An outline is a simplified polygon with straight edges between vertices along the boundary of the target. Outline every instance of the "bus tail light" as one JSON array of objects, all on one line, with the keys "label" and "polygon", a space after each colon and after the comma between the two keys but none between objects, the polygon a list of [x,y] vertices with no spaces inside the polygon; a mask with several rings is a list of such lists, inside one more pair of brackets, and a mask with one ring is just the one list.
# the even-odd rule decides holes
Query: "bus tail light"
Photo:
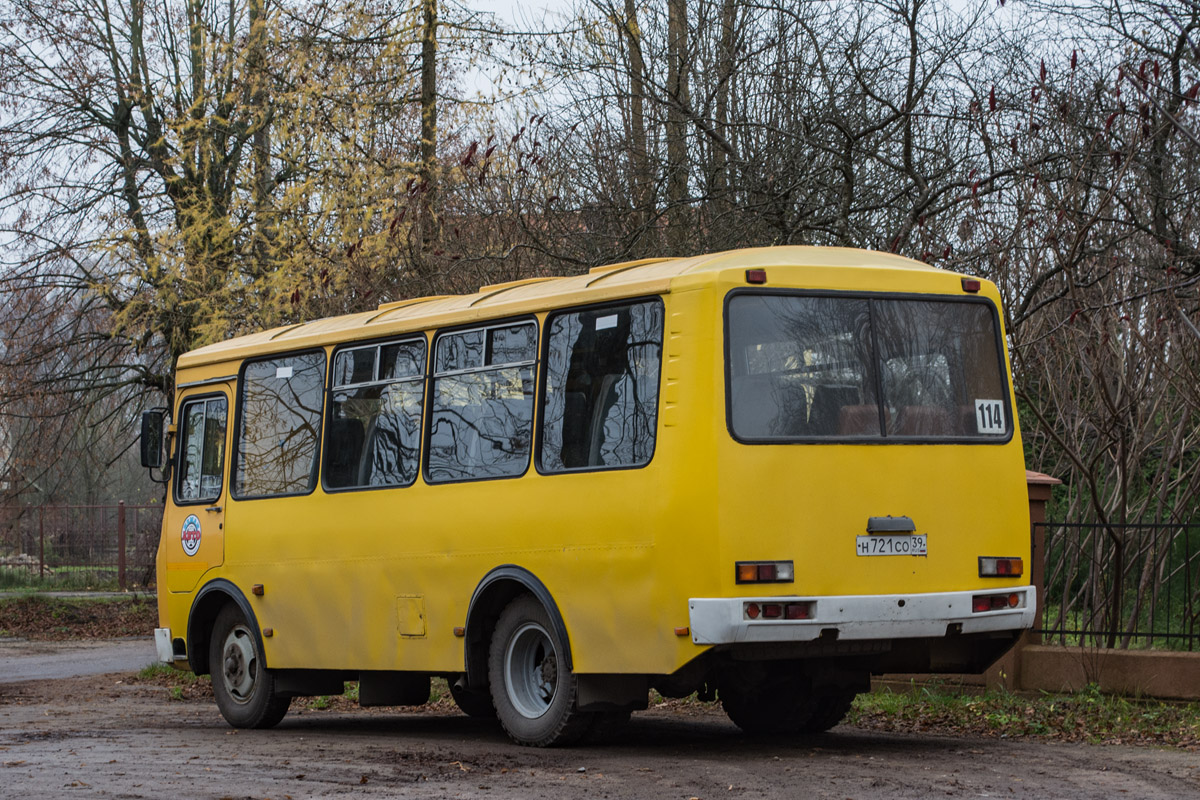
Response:
[{"label": "bus tail light", "polygon": [[785,583],[794,581],[794,574],[793,561],[772,561],[736,562],[735,577],[737,583]]},{"label": "bus tail light", "polygon": [[813,602],[799,602],[797,603],[788,603],[785,607],[785,618],[791,620],[802,620],[811,619],[813,615]]},{"label": "bus tail light", "polygon": [[787,620],[808,620],[814,617],[814,602],[810,601],[792,602],[771,602],[749,601],[743,604],[743,615],[745,619],[754,620],[760,619]]},{"label": "bus tail light", "polygon": [[984,595],[977,595],[972,597],[972,613],[979,613],[1020,607],[1022,600],[1022,596],[1019,592],[1010,594]]},{"label": "bus tail light", "polygon": [[967,278],[963,277],[961,281],[963,291],[971,293],[975,293],[979,292],[981,288],[981,284],[980,280],[972,278]]},{"label": "bus tail light", "polygon": [[747,269],[745,275],[746,280],[748,284],[760,285],[765,284],[767,280],[766,270],[762,269]]},{"label": "bus tail light", "polygon": [[979,577],[1020,577],[1023,573],[1023,559],[1014,557],[979,557]]}]

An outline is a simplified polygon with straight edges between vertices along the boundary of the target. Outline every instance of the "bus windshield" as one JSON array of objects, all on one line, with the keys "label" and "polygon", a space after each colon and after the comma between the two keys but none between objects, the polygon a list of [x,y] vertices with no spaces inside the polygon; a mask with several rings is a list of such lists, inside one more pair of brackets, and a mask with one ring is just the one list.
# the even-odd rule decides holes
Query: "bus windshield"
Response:
[{"label": "bus windshield", "polygon": [[816,439],[935,440],[1008,441],[1012,424],[994,308],[987,302],[920,298],[741,293],[730,298],[728,306],[727,358],[730,429],[737,439],[749,442]]}]

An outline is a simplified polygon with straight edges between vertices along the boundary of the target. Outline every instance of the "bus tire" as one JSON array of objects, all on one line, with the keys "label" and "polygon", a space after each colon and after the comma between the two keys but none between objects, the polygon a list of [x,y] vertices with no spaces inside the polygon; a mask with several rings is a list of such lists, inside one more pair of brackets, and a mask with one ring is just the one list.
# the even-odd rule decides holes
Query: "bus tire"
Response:
[{"label": "bus tire", "polygon": [[484,719],[494,719],[496,715],[490,692],[470,689],[465,684],[465,675],[457,680],[449,682],[450,693],[459,710],[469,717]]},{"label": "bus tire", "polygon": [[521,595],[510,602],[498,619],[489,648],[489,683],[496,714],[511,739],[522,745],[541,747],[573,743],[589,731],[592,716],[576,709],[577,681],[570,669],[565,667],[564,648],[544,607],[532,595]]},{"label": "bus tire", "polygon": [[854,699],[857,695],[857,690],[830,686],[826,692],[812,699],[813,709],[808,719],[802,727],[800,732],[813,734],[825,732],[839,724],[851,708]]},{"label": "bus tire", "polygon": [[224,606],[216,617],[210,640],[209,660],[214,693],[219,710],[228,723],[235,728],[270,728],[279,723],[286,714],[291,702],[291,697],[277,694],[274,675],[266,668],[257,637],[236,605],[231,603]]},{"label": "bus tire", "polygon": [[727,683],[720,688],[718,694],[727,715],[744,733],[751,735],[790,735],[805,731],[813,716],[813,696],[804,682],[780,674],[770,674],[765,679],[740,681]]}]

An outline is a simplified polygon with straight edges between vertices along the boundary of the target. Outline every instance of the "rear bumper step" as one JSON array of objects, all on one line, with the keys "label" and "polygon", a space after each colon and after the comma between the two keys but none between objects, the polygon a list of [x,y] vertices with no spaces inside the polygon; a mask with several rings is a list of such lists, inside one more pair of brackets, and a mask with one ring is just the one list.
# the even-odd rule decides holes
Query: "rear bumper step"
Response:
[{"label": "rear bumper step", "polygon": [[[760,642],[802,642],[832,636],[840,640],[859,640],[937,637],[955,633],[964,634],[1028,629],[1032,627],[1036,608],[1036,589],[1030,585],[1009,588],[940,593],[896,595],[694,598],[689,600],[690,628],[694,644],[709,645]],[[771,604],[812,603],[811,618],[801,620],[746,618],[746,603]],[[1017,606],[981,612],[972,612],[973,597],[1018,595]]]}]

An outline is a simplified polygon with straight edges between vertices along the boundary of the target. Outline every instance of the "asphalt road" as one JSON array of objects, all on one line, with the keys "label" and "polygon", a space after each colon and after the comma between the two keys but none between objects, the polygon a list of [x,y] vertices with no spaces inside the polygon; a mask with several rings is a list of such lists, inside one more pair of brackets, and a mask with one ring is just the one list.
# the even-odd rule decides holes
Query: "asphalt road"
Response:
[{"label": "asphalt road", "polygon": [[58,679],[118,672],[136,672],[157,659],[153,640],[149,638],[130,638],[125,639],[65,642],[34,642],[18,639],[0,639],[0,684],[21,682],[38,679]]}]

